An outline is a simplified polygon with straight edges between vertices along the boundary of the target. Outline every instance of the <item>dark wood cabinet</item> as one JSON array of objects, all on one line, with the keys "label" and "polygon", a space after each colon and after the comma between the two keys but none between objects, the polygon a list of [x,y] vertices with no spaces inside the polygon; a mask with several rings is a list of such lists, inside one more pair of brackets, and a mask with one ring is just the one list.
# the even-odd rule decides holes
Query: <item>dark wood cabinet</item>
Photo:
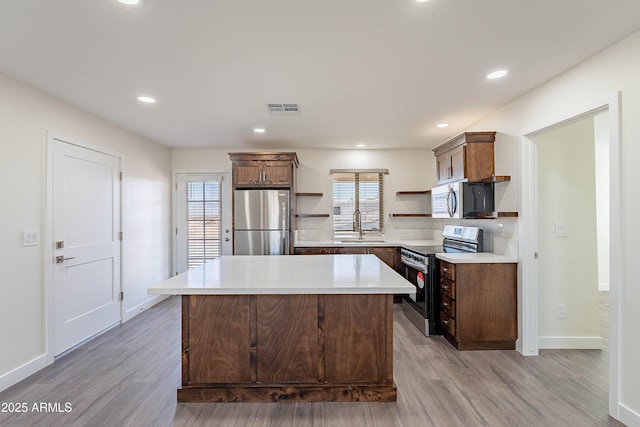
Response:
[{"label": "dark wood cabinet", "polygon": [[492,178],[495,174],[494,151],[495,132],[465,132],[437,147],[433,151],[436,158],[436,175],[437,183],[441,184],[466,179],[471,182],[484,180]]},{"label": "dark wood cabinet", "polygon": [[330,247],[297,247],[293,250],[295,255],[329,255],[334,254],[334,248]]},{"label": "dark wood cabinet", "polygon": [[[296,227],[296,176],[295,171],[299,163],[296,152],[240,152],[238,153],[228,153],[232,162],[232,193],[235,198],[235,189],[285,189],[290,191],[289,231],[289,254],[293,254],[294,234]],[[235,200],[232,204],[235,210]]]},{"label": "dark wood cabinet", "polygon": [[305,401],[395,401],[397,394],[393,379],[393,316],[392,295],[187,295],[182,297],[182,385],[177,394],[178,402],[242,402]]},{"label": "dark wood cabinet", "polygon": [[232,163],[233,187],[255,188],[266,187],[280,187],[293,188],[295,179],[294,168],[298,166],[298,161],[296,153],[229,153]]},{"label": "dark wood cabinet", "polygon": [[517,265],[513,263],[478,264],[472,263],[453,264],[440,260],[440,324],[447,339],[459,350],[515,349],[515,342],[517,338]]},{"label": "dark wood cabinet", "polygon": [[333,247],[296,247],[294,250],[294,254],[298,255],[341,254],[373,254],[390,267],[396,271],[400,271],[400,257],[398,247],[361,246],[357,246]]},{"label": "dark wood cabinet", "polygon": [[236,186],[249,186],[253,187],[270,186],[290,186],[292,183],[293,168],[291,162],[277,161],[238,161],[233,163],[233,172]]}]

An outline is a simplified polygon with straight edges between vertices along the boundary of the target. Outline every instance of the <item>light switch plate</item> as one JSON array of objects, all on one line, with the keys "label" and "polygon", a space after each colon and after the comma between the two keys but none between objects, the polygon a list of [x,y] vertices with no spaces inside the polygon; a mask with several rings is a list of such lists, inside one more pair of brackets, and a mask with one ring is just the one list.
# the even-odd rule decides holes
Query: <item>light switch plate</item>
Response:
[{"label": "light switch plate", "polygon": [[555,237],[568,237],[569,235],[569,225],[566,223],[556,223],[555,226]]},{"label": "light switch plate", "polygon": [[39,231],[37,230],[25,230],[22,232],[23,242],[23,247],[36,246],[38,246],[40,242],[39,235]]}]

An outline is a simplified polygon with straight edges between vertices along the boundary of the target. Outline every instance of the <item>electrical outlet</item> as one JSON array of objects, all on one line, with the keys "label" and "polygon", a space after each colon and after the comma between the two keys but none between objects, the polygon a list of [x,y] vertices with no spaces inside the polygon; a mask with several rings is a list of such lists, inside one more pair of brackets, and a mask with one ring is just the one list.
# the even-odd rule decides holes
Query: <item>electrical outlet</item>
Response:
[{"label": "electrical outlet", "polygon": [[566,317],[566,308],[565,304],[557,304],[556,308],[556,312],[557,318],[561,319],[565,319]]}]

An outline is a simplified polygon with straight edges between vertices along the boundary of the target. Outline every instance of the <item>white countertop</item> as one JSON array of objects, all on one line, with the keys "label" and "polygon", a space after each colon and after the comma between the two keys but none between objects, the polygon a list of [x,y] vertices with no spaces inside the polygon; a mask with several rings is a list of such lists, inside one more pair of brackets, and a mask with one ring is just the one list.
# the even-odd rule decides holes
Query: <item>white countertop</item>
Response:
[{"label": "white countertop", "polygon": [[173,277],[148,289],[149,294],[188,295],[242,295],[265,294],[404,294],[415,291],[415,287],[374,255],[257,256],[239,256],[223,256],[198,267]]},{"label": "white countertop", "polygon": [[376,246],[383,247],[394,247],[417,246],[424,246],[441,245],[443,241],[429,240],[376,240],[372,239],[370,240],[366,239],[360,240],[342,240],[320,241],[297,241],[294,243],[294,247],[340,247],[353,246],[372,247]]},{"label": "white countertop", "polygon": [[436,254],[436,258],[455,264],[466,263],[518,263],[518,259],[515,257],[484,252],[478,253],[440,253]]},{"label": "white countertop", "polygon": [[[377,241],[359,240],[357,241],[297,241],[294,247],[340,247],[353,246],[372,247],[376,246],[385,247],[403,247],[408,248],[422,246],[437,246],[442,244],[442,241],[430,240],[393,240]],[[437,253],[436,258],[455,264],[460,263],[519,263],[517,256],[503,255],[485,252],[478,253]]]}]

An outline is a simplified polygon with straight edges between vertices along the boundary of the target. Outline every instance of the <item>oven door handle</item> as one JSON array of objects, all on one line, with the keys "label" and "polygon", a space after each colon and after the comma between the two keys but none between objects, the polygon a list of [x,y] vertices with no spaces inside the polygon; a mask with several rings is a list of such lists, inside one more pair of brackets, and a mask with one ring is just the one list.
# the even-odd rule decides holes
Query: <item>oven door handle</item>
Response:
[{"label": "oven door handle", "polygon": [[427,273],[427,269],[425,265],[423,264],[416,263],[412,261],[408,258],[404,257],[401,256],[401,261],[402,263],[419,271],[426,274]]}]

